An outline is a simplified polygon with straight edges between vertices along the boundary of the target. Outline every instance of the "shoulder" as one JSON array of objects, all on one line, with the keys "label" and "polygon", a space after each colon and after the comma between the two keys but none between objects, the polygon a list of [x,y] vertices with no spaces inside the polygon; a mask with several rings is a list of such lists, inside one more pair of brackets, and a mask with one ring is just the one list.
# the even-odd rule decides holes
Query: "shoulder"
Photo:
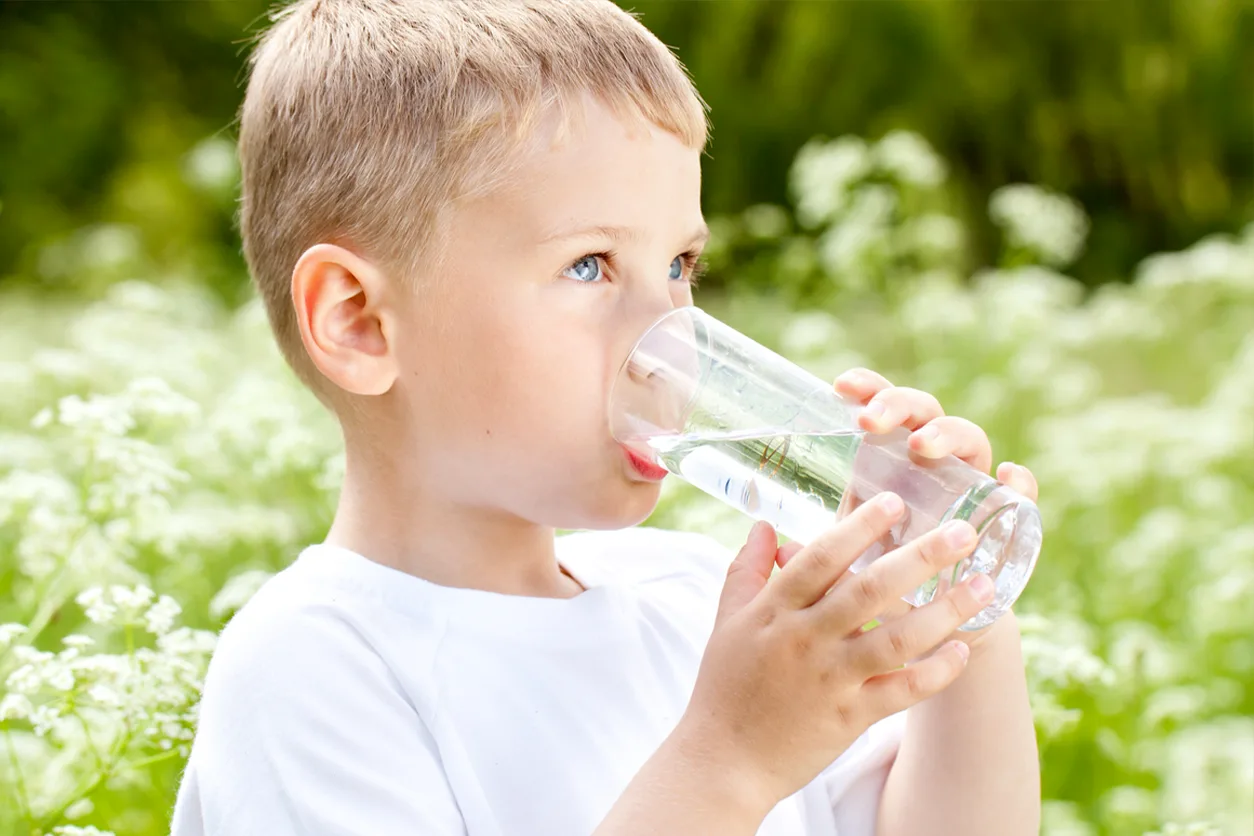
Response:
[{"label": "shoulder", "polygon": [[276,699],[296,699],[305,688],[350,687],[353,683],[344,674],[346,665],[358,670],[378,664],[367,641],[352,625],[344,610],[316,586],[282,572],[265,583],[222,629],[206,674],[202,711],[212,712],[217,704],[229,704],[234,711],[254,702],[268,710],[276,706]]},{"label": "shoulder", "polygon": [[[202,703],[205,712],[282,711],[333,703],[362,703],[400,697],[397,666],[402,658],[409,667],[420,666],[432,653],[441,631],[433,616],[429,631],[409,620],[401,627],[396,612],[366,590],[310,571],[295,563],[268,580],[222,629],[206,674]],[[396,646],[403,635],[406,647]]]},{"label": "shoulder", "polygon": [[175,833],[267,833],[271,834],[373,832],[465,833],[428,720],[431,711],[425,682],[432,656],[423,649],[437,646],[441,633],[416,627],[413,618],[390,607],[380,595],[295,564],[267,581],[222,630],[204,681],[192,751],[176,811]]}]

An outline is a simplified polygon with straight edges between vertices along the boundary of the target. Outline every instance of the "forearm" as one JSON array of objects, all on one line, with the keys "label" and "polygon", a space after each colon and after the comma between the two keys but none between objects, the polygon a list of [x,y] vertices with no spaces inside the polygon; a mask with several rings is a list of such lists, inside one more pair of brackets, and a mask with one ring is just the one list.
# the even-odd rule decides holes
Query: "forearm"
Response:
[{"label": "forearm", "polygon": [[592,836],[642,836],[663,833],[716,833],[728,836],[753,836],[775,801],[762,792],[760,783],[734,769],[704,736],[691,732],[681,724],[634,777]]},{"label": "forearm", "polygon": [[1040,830],[1040,780],[1037,745],[1029,702],[1017,623],[1010,612],[976,645],[962,675],[948,689],[909,709],[904,739],[889,775],[881,801],[877,836],[920,836],[961,833],[965,836],[1035,836]]}]

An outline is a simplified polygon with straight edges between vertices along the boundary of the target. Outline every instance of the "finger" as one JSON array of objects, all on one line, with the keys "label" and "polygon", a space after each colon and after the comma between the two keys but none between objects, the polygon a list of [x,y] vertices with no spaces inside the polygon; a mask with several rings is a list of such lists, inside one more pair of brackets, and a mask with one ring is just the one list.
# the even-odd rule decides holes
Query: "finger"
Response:
[{"label": "finger", "polygon": [[815,608],[817,617],[835,625],[849,621],[860,625],[869,622],[885,609],[889,601],[908,595],[926,581],[952,566],[972,552],[978,539],[975,529],[966,521],[954,520],[921,536],[877,559],[857,574],[841,583]]},{"label": "finger", "polygon": [[916,607],[905,601],[900,598],[895,598],[886,602],[884,607],[875,617],[875,621],[882,623],[889,623],[910,613],[915,611]]},{"label": "finger", "polygon": [[955,640],[947,643],[925,659],[903,668],[869,678],[863,685],[862,692],[869,704],[876,706],[877,712],[885,716],[905,709],[942,691],[956,680],[964,669],[969,655],[969,649],[963,642]]},{"label": "finger", "polygon": [[803,548],[803,544],[796,542],[791,542],[779,547],[776,557],[776,563],[781,569]]},{"label": "finger", "polygon": [[883,376],[873,371],[863,368],[856,368],[848,371],[839,376],[834,383],[835,388],[838,393],[854,400],[860,404],[864,404],[881,391],[892,387],[891,383]]},{"label": "finger", "polygon": [[983,473],[988,473],[992,465],[992,453],[991,444],[985,431],[976,424],[966,419],[954,416],[943,416],[932,420],[909,436],[909,446],[912,451],[926,458],[937,459],[952,454]]},{"label": "finger", "polygon": [[904,502],[892,492],[884,492],[817,537],[797,553],[777,575],[768,590],[776,605],[788,609],[806,608],[823,597],[831,586],[863,552],[889,531],[904,512]]},{"label": "finger", "polygon": [[1039,495],[1039,486],[1033,473],[1026,467],[1009,462],[1005,462],[998,466],[997,473],[997,479],[1030,500],[1036,502]]},{"label": "finger", "polygon": [[757,596],[769,579],[777,543],[777,534],[770,524],[759,521],[751,528],[746,542],[729,566],[720,598],[715,623],[720,623],[724,618],[741,609]]},{"label": "finger", "polygon": [[991,579],[982,574],[976,574],[969,580],[950,590],[946,594],[909,614],[888,624],[884,624],[856,638],[851,662],[855,669],[868,675],[895,668],[916,659],[934,648],[993,601],[995,589]]},{"label": "finger", "polygon": [[929,393],[907,387],[894,387],[878,392],[868,403],[859,417],[860,426],[869,432],[881,433],[903,425],[914,430],[943,415],[944,411],[936,398]]}]

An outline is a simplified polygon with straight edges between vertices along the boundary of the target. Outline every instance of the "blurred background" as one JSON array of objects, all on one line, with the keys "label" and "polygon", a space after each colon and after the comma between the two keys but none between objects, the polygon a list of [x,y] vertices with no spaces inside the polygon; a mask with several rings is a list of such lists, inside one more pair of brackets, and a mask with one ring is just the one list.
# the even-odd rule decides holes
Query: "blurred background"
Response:
[{"label": "blurred background", "polygon": [[[1254,5],[1243,0],[1026,0],[1014,2],[747,0],[622,0],[685,62],[711,109],[713,132],[704,166],[704,208],[715,234],[697,304],[829,379],[856,364],[937,394],[948,409],[988,428],[998,457],[1029,465],[1041,480],[1046,551],[1019,607],[1042,751],[1046,834],[1254,834],[1254,809],[1254,257]],[[233,142],[249,38],[267,21],[265,2],[0,2],[0,492],[0,833],[163,834],[194,725],[196,691],[217,630],[263,581],[326,531],[342,464],[335,427],[280,363],[248,281],[234,224],[238,171]],[[671,479],[652,524],[704,530],[737,548],[750,522]]]}]

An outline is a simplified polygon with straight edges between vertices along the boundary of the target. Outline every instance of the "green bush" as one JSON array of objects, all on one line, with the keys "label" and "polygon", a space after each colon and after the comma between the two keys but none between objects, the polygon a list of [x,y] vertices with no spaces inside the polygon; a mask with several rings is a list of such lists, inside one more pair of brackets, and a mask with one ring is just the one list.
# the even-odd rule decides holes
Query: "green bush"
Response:
[{"label": "green bush", "polygon": [[[713,220],[711,260],[727,292],[698,292],[701,306],[829,379],[854,364],[877,368],[897,383],[927,389],[989,431],[999,458],[1024,462],[1039,476],[1047,539],[1038,570],[1018,607],[1042,752],[1047,834],[1249,834],[1254,795],[1254,648],[1248,606],[1254,587],[1254,310],[1254,228],[1141,261],[1132,282],[1090,291],[1062,273],[1082,249],[1089,221],[1071,200],[1032,186],[1012,185],[992,197],[989,221],[1004,232],[999,268],[970,275],[962,254],[969,230],[957,211],[945,162],[917,135],[897,133],[872,142],[850,137],[807,144],[790,171],[791,207],[761,205]],[[342,462],[337,429],[281,363],[256,300],[231,311],[200,286],[116,279],[143,269],[143,249],[121,262],[111,232],[93,231],[76,242],[71,261],[81,280],[109,288],[98,302],[52,307],[42,300],[7,297],[0,315],[0,563],[0,728],[8,754],[0,759],[0,832],[163,834],[194,726],[196,696],[216,631],[269,575],[289,563],[301,545],[321,540],[332,515]],[[750,520],[670,479],[651,523],[707,531],[733,548],[741,544]]]},{"label": "green bush", "polygon": [[[989,193],[1006,182],[1041,183],[1079,198],[1092,216],[1091,244],[1072,272],[1087,284],[1127,279],[1136,260],[1148,252],[1179,248],[1215,231],[1235,231],[1254,219],[1254,144],[1250,140],[1250,102],[1254,101],[1254,6],[1243,0],[1128,0],[1124,2],[815,2],[811,0],[618,0],[678,52],[712,109],[713,134],[705,164],[704,205],[710,214],[731,212],[756,202],[785,203],[785,174],[796,151],[811,136],[868,135],[906,128],[928,137],[952,164],[956,201],[975,266],[990,262],[999,241],[983,210]],[[248,39],[264,22],[269,0],[187,4],[118,1],[107,3],[0,3],[0,283],[80,290],[86,275],[61,260],[40,257],[45,247],[97,222],[125,225],[155,269],[194,277],[234,302],[243,286],[237,241],[232,231],[233,194],[217,200],[183,178],[186,149],[206,134],[231,141]]]}]

